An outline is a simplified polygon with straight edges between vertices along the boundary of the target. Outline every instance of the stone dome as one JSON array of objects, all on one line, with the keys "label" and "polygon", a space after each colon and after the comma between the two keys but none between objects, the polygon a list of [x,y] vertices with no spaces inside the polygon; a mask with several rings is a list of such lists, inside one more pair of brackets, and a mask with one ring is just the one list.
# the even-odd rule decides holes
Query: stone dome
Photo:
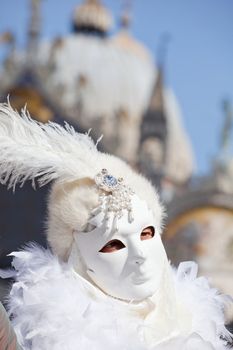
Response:
[{"label": "stone dome", "polygon": [[149,100],[156,72],[154,63],[150,56],[145,60],[131,50],[127,50],[123,47],[115,44],[114,40],[107,38],[104,40],[96,36],[87,35],[83,34],[77,35],[72,34],[62,39],[62,44],[57,46],[56,49],[51,44],[52,56],[47,47],[43,56],[45,61],[46,55],[51,60],[50,64],[51,68],[43,79],[43,84],[51,97],[54,98],[59,105],[64,107],[68,116],[75,121],[77,117],[77,105],[81,106],[83,115],[85,115],[85,120],[92,120],[99,116],[107,116],[110,118],[120,110],[126,111],[130,116],[134,117],[141,116],[147,107]]}]

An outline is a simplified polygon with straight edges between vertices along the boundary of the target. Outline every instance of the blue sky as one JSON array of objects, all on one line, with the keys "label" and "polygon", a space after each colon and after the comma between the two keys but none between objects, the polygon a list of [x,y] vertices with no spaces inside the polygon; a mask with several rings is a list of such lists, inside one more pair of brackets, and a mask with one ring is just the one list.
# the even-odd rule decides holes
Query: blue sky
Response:
[{"label": "blue sky", "polygon": [[[211,161],[218,150],[220,129],[223,122],[223,114],[221,108],[221,102],[223,98],[229,98],[233,105],[233,0],[133,0],[133,15],[132,32],[137,38],[147,45],[156,58],[160,38],[163,33],[169,33],[171,37],[166,62],[166,83],[174,90],[182,110],[184,124],[191,139],[197,162],[197,172],[201,174],[207,172]],[[42,0],[43,6],[42,20],[43,19],[42,37],[48,39],[58,35],[66,35],[70,30],[70,19],[74,6],[78,4],[81,0]],[[11,30],[16,34],[20,46],[24,45],[25,35],[27,28],[27,22],[29,14],[28,8],[29,0],[1,0],[0,25],[0,31]],[[104,2],[113,12],[115,17],[119,16],[123,0],[105,0]],[[0,47],[0,58],[5,51]]]}]

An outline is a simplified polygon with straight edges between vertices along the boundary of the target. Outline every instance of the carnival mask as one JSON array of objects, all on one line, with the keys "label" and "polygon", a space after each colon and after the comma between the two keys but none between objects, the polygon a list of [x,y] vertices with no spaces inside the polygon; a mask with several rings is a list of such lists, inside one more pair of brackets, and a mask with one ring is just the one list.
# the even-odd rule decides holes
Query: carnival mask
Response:
[{"label": "carnival mask", "polygon": [[125,300],[133,300],[138,301],[151,296],[158,290],[167,258],[159,233],[159,229],[154,221],[152,211],[148,209],[146,202],[142,201],[133,193],[131,201],[131,210],[134,219],[130,220],[126,209],[124,210],[121,217],[117,219],[117,229],[115,223],[115,216],[113,212],[108,216],[108,221],[102,211],[93,216],[89,223],[92,227],[91,231],[87,232],[79,232],[74,234],[76,243],[85,265],[86,272],[92,281],[104,292],[114,297]]}]

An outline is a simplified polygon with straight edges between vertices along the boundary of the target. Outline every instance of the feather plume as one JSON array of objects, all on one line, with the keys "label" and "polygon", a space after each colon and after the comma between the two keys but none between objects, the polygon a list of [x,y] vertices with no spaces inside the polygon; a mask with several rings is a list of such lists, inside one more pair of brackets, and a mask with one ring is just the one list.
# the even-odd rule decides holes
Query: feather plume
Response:
[{"label": "feather plume", "polygon": [[[191,262],[187,262],[179,267],[178,271],[174,270],[173,275],[173,282],[176,296],[173,300],[177,311],[177,321],[171,328],[170,338],[165,338],[157,330],[160,323],[160,317],[155,323],[153,316],[149,319],[139,315],[139,310],[143,310],[147,304],[140,304],[126,303],[103,294],[100,290],[75,273],[68,263],[62,263],[48,251],[33,244],[24,251],[12,253],[15,279],[8,301],[9,313],[14,316],[12,322],[19,342],[24,350],[71,350],[75,349],[84,350],[100,350],[104,349],[119,350],[194,350],[227,350],[231,340],[231,335],[224,326],[224,319],[223,310],[225,303],[225,297],[210,287],[206,279],[202,277],[197,278],[195,264]],[[151,307],[151,315],[156,315],[159,309]],[[170,313],[166,315],[168,322],[163,326],[168,330]],[[148,305],[152,305],[153,297]],[[183,312],[188,309],[188,313]]]},{"label": "feather plume", "polygon": [[66,123],[64,127],[52,122],[43,124],[32,119],[26,109],[21,110],[21,115],[12,109],[9,103],[0,105],[0,183],[4,184],[8,183],[8,187],[14,190],[17,183],[22,186],[27,180],[31,180],[34,187],[36,178],[40,186],[42,186],[57,178],[60,181],[70,181],[93,174],[92,165],[96,164],[96,156],[98,153],[96,146],[88,134],[82,134],[75,132],[74,128]]}]

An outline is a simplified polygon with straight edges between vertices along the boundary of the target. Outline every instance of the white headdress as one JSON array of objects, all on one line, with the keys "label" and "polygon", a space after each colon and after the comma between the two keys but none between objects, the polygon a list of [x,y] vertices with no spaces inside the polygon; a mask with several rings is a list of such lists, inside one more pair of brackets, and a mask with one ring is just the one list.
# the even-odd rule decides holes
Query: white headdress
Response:
[{"label": "white headdress", "polygon": [[[7,104],[0,104],[0,182],[15,190],[16,183],[22,185],[28,180],[32,181],[33,187],[37,183],[42,186],[55,179],[50,196],[48,208],[49,210],[47,226],[48,240],[54,252],[64,260],[69,256],[73,240],[73,230],[82,231],[86,228],[91,211],[99,205],[102,195],[106,195],[109,188],[112,195],[108,197],[107,210],[113,210],[117,201],[123,205],[117,207],[117,216],[124,209],[128,209],[130,217],[130,203],[128,195],[130,191],[136,193],[138,197],[147,202],[148,207],[152,210],[156,221],[161,228],[163,209],[159,202],[157,193],[151,184],[142,176],[138,174],[129,166],[118,158],[98,151],[89,135],[77,133],[68,123],[64,127],[52,122],[44,124],[32,120],[26,110],[22,110],[21,116]],[[115,188],[119,189],[114,194]],[[125,200],[121,201],[124,196]]]}]

